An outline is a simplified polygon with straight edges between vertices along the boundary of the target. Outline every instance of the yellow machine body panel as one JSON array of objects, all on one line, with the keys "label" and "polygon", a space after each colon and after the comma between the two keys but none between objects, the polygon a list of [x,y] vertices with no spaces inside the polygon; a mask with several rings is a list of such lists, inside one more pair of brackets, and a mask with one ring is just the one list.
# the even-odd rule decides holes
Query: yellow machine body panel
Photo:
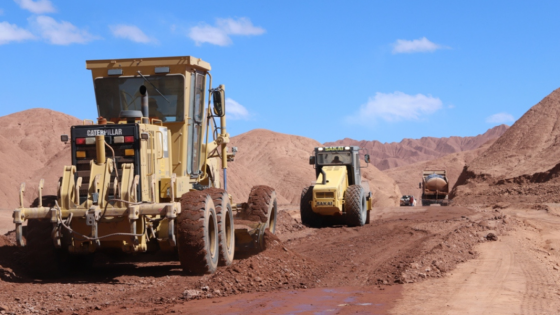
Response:
[{"label": "yellow machine body panel", "polygon": [[348,186],[348,175],[346,166],[324,166],[323,170],[326,175],[326,181],[323,180],[323,173],[319,174],[315,185],[313,188],[313,195],[312,208],[314,212],[323,215],[331,215],[342,214],[344,203],[344,193]]}]

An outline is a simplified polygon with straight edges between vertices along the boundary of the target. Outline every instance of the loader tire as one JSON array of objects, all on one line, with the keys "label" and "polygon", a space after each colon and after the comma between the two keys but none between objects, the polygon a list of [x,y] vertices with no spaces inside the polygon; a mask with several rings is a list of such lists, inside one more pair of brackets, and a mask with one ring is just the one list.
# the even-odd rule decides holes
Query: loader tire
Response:
[{"label": "loader tire", "polygon": [[366,221],[367,212],[366,205],[366,200],[363,188],[358,185],[352,185],[347,188],[344,197],[345,199],[346,217],[347,224],[350,226],[363,226]]},{"label": "loader tire", "polygon": [[219,246],[219,266],[228,266],[232,264],[234,256],[235,246],[235,242],[233,214],[228,193],[225,190],[217,188],[210,188],[206,190],[210,195],[214,204],[217,217]]},{"label": "loader tire", "polygon": [[[53,225],[49,219],[29,219],[25,236],[27,244],[25,248],[27,253],[27,270],[30,275],[41,279],[46,278],[55,278],[60,276],[59,261],[60,250],[55,247],[52,237]],[[47,195],[42,197],[42,207],[50,207],[55,206],[56,196]],[[31,207],[39,207],[39,200],[37,197],[31,205]]]},{"label": "loader tire", "polygon": [[322,216],[312,211],[311,201],[313,200],[313,186],[310,186],[303,189],[301,194],[300,205],[300,213],[302,224],[303,224],[309,227],[316,227],[318,228],[322,226],[323,220]]},{"label": "loader tire", "polygon": [[217,268],[219,258],[218,223],[214,204],[210,195],[204,191],[191,191],[181,196],[181,207],[182,211],[177,220],[178,231],[177,232],[177,238],[179,258],[181,265],[184,271],[191,274],[209,274],[215,272]]},{"label": "loader tire", "polygon": [[247,218],[249,220],[267,223],[267,229],[274,234],[276,229],[277,217],[277,202],[276,193],[274,189],[268,186],[262,185],[254,186],[251,190],[248,201]]}]

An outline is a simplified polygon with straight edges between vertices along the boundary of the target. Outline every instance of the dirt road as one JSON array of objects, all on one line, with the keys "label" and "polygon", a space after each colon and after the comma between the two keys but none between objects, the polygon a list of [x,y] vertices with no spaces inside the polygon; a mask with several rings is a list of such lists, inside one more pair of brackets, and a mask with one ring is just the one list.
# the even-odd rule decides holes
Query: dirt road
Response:
[{"label": "dirt road", "polygon": [[539,210],[525,210],[511,207],[501,210],[457,207],[426,207],[377,208],[371,215],[372,224],[359,228],[336,226],[314,229],[304,227],[296,221],[297,207],[285,207],[279,216],[278,237],[269,237],[267,250],[258,255],[236,260],[233,266],[219,269],[216,274],[197,277],[183,275],[177,262],[124,261],[99,254],[92,272],[78,272],[56,281],[45,282],[31,278],[25,271],[25,251],[13,247],[13,234],[0,238],[0,312],[77,314],[96,313],[134,314],[199,313],[205,310],[218,314],[289,314],[293,313],[380,314],[482,314],[534,314],[559,312],[560,251],[560,211],[553,204]]}]

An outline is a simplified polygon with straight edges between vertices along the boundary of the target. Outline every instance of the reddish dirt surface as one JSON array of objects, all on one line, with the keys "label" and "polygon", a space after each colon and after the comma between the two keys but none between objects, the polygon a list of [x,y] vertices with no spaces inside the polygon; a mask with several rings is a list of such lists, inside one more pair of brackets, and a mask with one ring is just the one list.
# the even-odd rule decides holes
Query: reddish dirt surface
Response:
[{"label": "reddish dirt surface", "polygon": [[347,138],[333,142],[328,142],[324,145],[356,145],[368,149],[373,165],[382,170],[398,167],[423,161],[431,160],[439,158],[449,154],[476,149],[485,143],[490,140],[499,138],[509,127],[506,125],[500,125],[490,129],[483,134],[471,137],[457,137],[457,136],[437,138],[431,137],[423,137],[419,139],[404,139],[400,142],[384,143],[375,140],[369,141],[364,140],[360,141]]},{"label": "reddish dirt surface", "polygon": [[560,126],[557,122],[560,116],[560,89],[557,89],[529,110],[492,145],[469,164],[459,178],[456,186],[452,192],[452,196],[457,204],[471,204],[475,203],[490,205],[497,202],[531,202],[535,203],[560,202],[560,163],[557,157],[560,155]]},{"label": "reddish dirt surface", "polygon": [[[186,313],[215,304],[218,310],[233,313],[244,306],[258,305],[264,310],[271,308],[281,311],[338,309],[341,313],[366,312],[385,312],[399,295],[399,289],[392,289],[404,283],[416,283],[426,279],[443,277],[458,264],[478,256],[474,245],[486,241],[489,232],[499,235],[507,228],[505,217],[498,211],[481,212],[459,207],[379,208],[371,214],[372,224],[357,228],[339,226],[311,229],[299,224],[293,208],[284,209],[279,213],[278,236],[266,234],[266,250],[259,254],[235,260],[232,266],[219,268],[215,274],[202,276],[184,275],[175,256],[171,262],[145,262],[159,257],[153,255],[124,258],[100,254],[96,256],[93,270],[89,272],[76,272],[57,280],[42,281],[29,276],[26,271],[27,252],[14,246],[13,232],[0,238],[0,306],[14,313],[29,313],[35,311],[42,313],[81,314],[96,313]],[[287,298],[301,295],[300,299]]]}]

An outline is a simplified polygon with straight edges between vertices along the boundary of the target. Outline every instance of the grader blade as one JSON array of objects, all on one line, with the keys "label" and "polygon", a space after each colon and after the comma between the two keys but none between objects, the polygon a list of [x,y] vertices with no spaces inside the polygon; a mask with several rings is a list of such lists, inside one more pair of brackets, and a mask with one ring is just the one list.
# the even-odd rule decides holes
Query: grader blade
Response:
[{"label": "grader blade", "polygon": [[258,222],[248,221],[236,221],[234,226],[235,228],[235,254],[247,255],[256,254],[264,250],[265,248],[265,244],[264,235],[267,228],[267,224]]}]

